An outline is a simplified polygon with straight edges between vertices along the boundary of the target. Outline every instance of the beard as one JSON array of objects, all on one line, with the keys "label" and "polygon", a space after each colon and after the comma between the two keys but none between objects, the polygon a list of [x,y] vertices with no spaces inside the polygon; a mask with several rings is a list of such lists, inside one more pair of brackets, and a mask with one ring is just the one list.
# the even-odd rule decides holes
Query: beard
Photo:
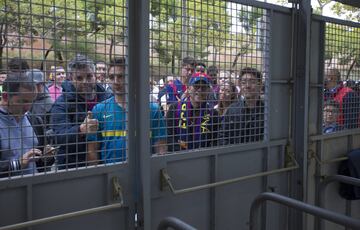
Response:
[{"label": "beard", "polygon": [[95,86],[85,86],[87,87],[83,87],[80,92],[78,90],[78,94],[82,95],[80,96],[82,97],[86,100],[91,100],[95,99],[96,95]]}]

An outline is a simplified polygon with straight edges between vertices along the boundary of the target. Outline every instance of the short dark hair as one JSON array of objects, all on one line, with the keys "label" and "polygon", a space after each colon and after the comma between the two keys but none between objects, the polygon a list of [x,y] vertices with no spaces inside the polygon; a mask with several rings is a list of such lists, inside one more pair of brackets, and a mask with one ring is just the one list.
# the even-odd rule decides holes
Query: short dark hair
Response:
[{"label": "short dark hair", "polygon": [[116,57],[112,59],[111,58],[109,65],[109,70],[112,66],[113,67],[117,66],[124,67],[125,69],[126,61],[125,57]]},{"label": "short dark hair", "polygon": [[71,73],[75,71],[73,70],[76,70],[88,68],[93,69],[91,70],[95,71],[95,67],[94,63],[91,59],[84,55],[78,54],[69,62],[67,70]]},{"label": "short dark hair", "polygon": [[190,56],[186,56],[188,57],[184,57],[182,60],[182,66],[188,65],[192,65],[190,66],[195,67],[196,62],[194,58]]},{"label": "short dark hair", "polygon": [[338,81],[338,83],[341,79],[341,75],[340,71],[336,68],[330,68],[326,70],[326,74],[328,74],[336,76],[336,81]]},{"label": "short dark hair", "polygon": [[97,62],[96,60],[95,65],[100,64],[105,64],[106,66],[106,62],[101,60],[98,61]]},{"label": "short dark hair", "polygon": [[210,66],[209,66],[207,70],[207,74],[209,75],[214,74],[218,74],[218,68],[214,65]]},{"label": "short dark hair", "polygon": [[10,59],[7,64],[8,70],[12,72],[24,72],[31,68],[29,66],[29,65],[25,59],[18,57],[14,57]]},{"label": "short dark hair", "polygon": [[242,76],[246,74],[250,74],[254,76],[255,76],[259,83],[260,82],[262,81],[262,76],[261,72],[254,68],[250,67],[246,67],[242,69],[240,73],[240,80]]},{"label": "short dark hair", "polygon": [[35,91],[35,84],[25,73],[21,72],[12,72],[8,74],[6,79],[3,84],[3,92],[5,92],[9,94],[11,97],[11,95],[15,95],[20,92],[19,91],[20,88],[24,88],[29,90],[33,92]]}]

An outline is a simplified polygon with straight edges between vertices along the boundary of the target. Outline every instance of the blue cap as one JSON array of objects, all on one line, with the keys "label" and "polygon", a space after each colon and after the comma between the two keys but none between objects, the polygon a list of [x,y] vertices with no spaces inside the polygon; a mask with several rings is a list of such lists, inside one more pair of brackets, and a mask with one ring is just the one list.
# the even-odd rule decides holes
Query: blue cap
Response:
[{"label": "blue cap", "polygon": [[189,80],[189,85],[192,85],[199,81],[204,81],[205,83],[211,85],[209,76],[205,73],[197,72],[198,73],[194,73]]}]

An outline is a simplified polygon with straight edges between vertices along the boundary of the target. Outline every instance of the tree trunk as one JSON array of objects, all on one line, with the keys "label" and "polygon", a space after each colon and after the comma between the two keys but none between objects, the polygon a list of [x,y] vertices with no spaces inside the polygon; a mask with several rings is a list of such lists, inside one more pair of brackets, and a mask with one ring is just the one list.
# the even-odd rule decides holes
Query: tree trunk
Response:
[{"label": "tree trunk", "polygon": [[241,47],[241,49],[236,55],[232,65],[232,69],[234,69],[235,68],[237,63],[240,56],[242,56],[247,53],[247,51],[250,45],[248,44],[247,43],[246,47]]},{"label": "tree trunk", "polygon": [[346,80],[349,80],[349,77],[350,73],[354,67],[357,61],[357,60],[355,57],[354,59],[348,71],[347,70]]},{"label": "tree trunk", "polygon": [[48,49],[47,50],[45,54],[44,59],[41,64],[40,70],[43,71],[44,69],[44,63],[46,60],[50,52],[53,51],[53,45],[50,45],[52,46]]},{"label": "tree trunk", "polygon": [[112,60],[112,56],[113,50],[115,43],[115,39],[114,35],[111,35],[111,41],[109,55],[109,61]]},{"label": "tree trunk", "polygon": [[175,51],[174,49],[172,53],[171,66],[171,71],[174,76],[175,74]]},{"label": "tree trunk", "polygon": [[0,27],[0,70],[4,69],[3,68],[3,57],[4,49],[8,41],[7,36],[8,25],[6,23],[2,23]]}]

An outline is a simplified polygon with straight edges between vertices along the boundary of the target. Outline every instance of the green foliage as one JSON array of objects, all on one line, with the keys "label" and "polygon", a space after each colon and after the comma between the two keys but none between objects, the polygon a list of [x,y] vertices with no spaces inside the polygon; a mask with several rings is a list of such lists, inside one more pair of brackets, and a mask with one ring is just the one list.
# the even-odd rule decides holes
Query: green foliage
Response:
[{"label": "green foliage", "polygon": [[15,47],[20,47],[24,45],[25,39],[29,40],[31,38],[43,39],[50,44],[54,51],[58,53],[55,57],[60,57],[63,55],[67,58],[77,52],[82,52],[95,56],[95,42],[104,44],[110,41],[115,44],[123,41],[125,32],[126,16],[125,9],[125,0],[56,0],[0,0],[0,6],[4,6],[0,10],[0,49],[10,44]]},{"label": "green foliage", "polygon": [[333,24],[328,23],[326,29],[326,44],[325,57],[330,63],[333,58],[337,58],[339,60],[339,64],[346,65],[351,64],[354,60],[357,64],[360,59],[360,29],[351,27]]},{"label": "green foliage", "polygon": [[344,15],[347,20],[357,21],[355,22],[360,22],[360,9],[355,7],[350,6],[339,3],[337,3],[332,6],[332,10],[336,15],[344,17]]},{"label": "green foliage", "polygon": [[226,2],[219,0],[209,0],[205,1],[187,0],[185,6],[183,6],[183,0],[153,0],[150,5],[151,21],[151,31],[150,38],[152,41],[151,47],[159,54],[160,61],[165,64],[170,63],[174,54],[176,60],[181,60],[183,52],[200,59],[208,55],[207,48],[211,46],[219,51],[225,44],[230,35],[231,17],[227,11]]}]

